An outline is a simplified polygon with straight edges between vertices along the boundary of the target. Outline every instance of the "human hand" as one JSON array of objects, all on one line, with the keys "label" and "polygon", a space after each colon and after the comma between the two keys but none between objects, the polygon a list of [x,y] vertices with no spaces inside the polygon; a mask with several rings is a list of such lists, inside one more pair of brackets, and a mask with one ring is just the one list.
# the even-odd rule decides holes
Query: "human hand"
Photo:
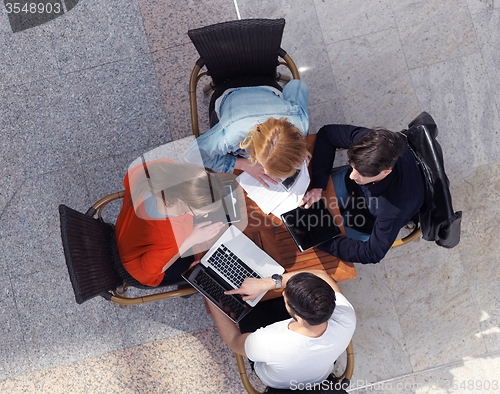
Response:
[{"label": "human hand", "polygon": [[273,178],[266,174],[266,171],[262,165],[258,163],[254,165],[251,164],[248,159],[238,158],[237,161],[237,168],[242,170],[246,172],[258,181],[265,187],[269,187],[268,182],[274,184],[278,184],[282,180]]},{"label": "human hand", "polygon": [[259,296],[262,293],[266,291],[271,290],[275,288],[275,282],[270,278],[264,278],[260,279],[254,278],[246,278],[238,289],[230,290],[225,292],[226,295],[237,294],[241,294],[243,301],[247,301],[252,300]]},{"label": "human hand", "polygon": [[188,238],[191,245],[195,245],[209,240],[216,236],[220,232],[224,225],[222,222],[213,223],[210,221],[206,221],[208,222],[203,222],[195,225],[192,232]]},{"label": "human hand", "polygon": [[305,204],[305,208],[307,209],[311,207],[311,205],[320,200],[322,196],[322,189],[320,188],[314,188],[307,192],[304,196],[300,202],[298,206],[301,206]]},{"label": "human hand", "polygon": [[201,260],[195,260],[194,262],[190,264],[189,269],[190,269],[200,263]]}]

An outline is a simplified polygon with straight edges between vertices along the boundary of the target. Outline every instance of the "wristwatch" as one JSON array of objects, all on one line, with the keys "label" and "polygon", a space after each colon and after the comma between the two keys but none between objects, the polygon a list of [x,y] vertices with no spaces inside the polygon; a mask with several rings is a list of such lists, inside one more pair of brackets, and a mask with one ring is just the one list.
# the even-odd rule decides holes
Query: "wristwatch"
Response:
[{"label": "wristwatch", "polygon": [[271,277],[274,281],[276,285],[275,289],[280,289],[282,284],[282,276],[278,274],[273,274]]}]

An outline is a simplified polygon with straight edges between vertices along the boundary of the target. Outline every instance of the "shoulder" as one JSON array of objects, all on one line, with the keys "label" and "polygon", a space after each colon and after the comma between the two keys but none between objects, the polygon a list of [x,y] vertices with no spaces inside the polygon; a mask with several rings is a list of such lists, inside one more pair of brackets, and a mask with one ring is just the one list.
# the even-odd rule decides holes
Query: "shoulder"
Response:
[{"label": "shoulder", "polygon": [[341,321],[350,322],[355,325],[356,321],[356,317],[354,308],[344,295],[336,291],[336,301],[335,308],[330,320],[337,321]]}]

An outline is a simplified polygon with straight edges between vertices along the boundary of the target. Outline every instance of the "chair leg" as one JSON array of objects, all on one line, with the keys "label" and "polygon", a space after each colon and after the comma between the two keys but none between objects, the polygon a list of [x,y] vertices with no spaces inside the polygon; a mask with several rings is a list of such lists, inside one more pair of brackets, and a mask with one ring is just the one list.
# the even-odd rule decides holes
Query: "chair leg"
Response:
[{"label": "chair leg", "polygon": [[[128,286],[123,285],[118,287],[115,290],[116,294],[120,296],[121,297],[128,298]],[[124,308],[128,305],[124,304],[119,304],[120,308]]]}]

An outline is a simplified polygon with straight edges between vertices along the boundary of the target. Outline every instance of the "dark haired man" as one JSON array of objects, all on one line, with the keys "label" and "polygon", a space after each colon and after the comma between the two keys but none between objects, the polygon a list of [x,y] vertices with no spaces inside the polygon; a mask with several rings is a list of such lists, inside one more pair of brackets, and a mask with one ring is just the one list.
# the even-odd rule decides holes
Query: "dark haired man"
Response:
[{"label": "dark haired man", "polygon": [[[275,388],[292,388],[302,384],[312,384],[322,382],[332,371],[334,362],[349,344],[355,329],[356,319],[353,307],[342,294],[337,284],[329,275],[322,271],[302,271],[260,279],[247,278],[239,289],[226,292],[226,294],[241,294],[244,301],[255,299],[261,292],[284,287],[283,298],[261,302],[240,323],[241,331],[247,331],[249,325],[256,331],[241,333],[240,329],[223,313],[209,303],[214,320],[221,336],[231,350],[247,357],[254,362],[254,370],[265,385]],[[281,311],[283,301],[289,315],[287,319]]]},{"label": "dark haired man", "polygon": [[[370,129],[348,125],[333,124],[322,127],[317,134],[312,162],[311,190],[306,194],[301,202],[307,208],[321,198],[322,190],[326,189],[329,177],[331,176],[340,209],[343,215],[346,237],[339,237],[318,247],[323,250],[346,261],[365,263],[377,263],[384,257],[396,239],[400,229],[417,213],[423,203],[424,187],[422,176],[412,153],[405,147],[397,133],[384,129]],[[347,148],[349,166],[332,174],[332,168],[337,148]]]}]

